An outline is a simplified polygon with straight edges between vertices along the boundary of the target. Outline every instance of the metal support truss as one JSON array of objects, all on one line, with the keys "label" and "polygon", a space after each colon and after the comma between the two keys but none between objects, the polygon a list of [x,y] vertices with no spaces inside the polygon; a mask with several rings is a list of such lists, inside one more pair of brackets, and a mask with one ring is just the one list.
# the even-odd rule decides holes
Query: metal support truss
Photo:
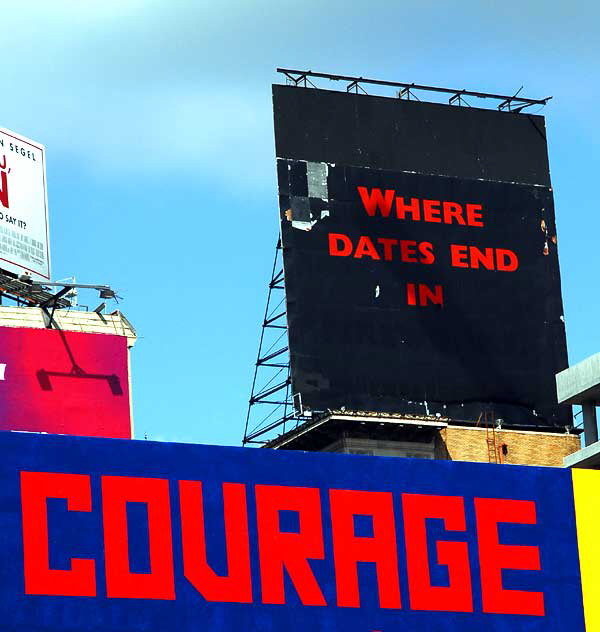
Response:
[{"label": "metal support truss", "polygon": [[353,91],[358,94],[360,91],[364,94],[368,94],[364,88],[360,85],[359,80],[353,80],[353,81],[349,83],[346,89],[349,93]]},{"label": "metal support truss", "polygon": [[40,306],[44,305],[49,307],[53,302],[57,308],[69,308],[71,304],[65,292],[61,291],[59,296],[48,288],[44,286],[48,284],[33,283],[28,277],[18,277],[17,275],[4,271],[0,269],[0,304],[2,304],[4,299],[19,306],[27,307]]},{"label": "metal support truss", "polygon": [[[116,292],[106,285],[86,284],[71,282],[55,282],[34,280],[24,275],[19,277],[6,271],[0,270],[0,306],[3,302],[3,299],[7,299],[18,306],[31,307],[38,307],[43,311],[46,329],[59,328],[54,318],[56,309],[72,308],[73,304],[71,299],[74,291],[78,289],[95,290],[99,292],[100,298],[107,299],[118,299]],[[102,303],[96,310],[103,309],[106,304]]]},{"label": "metal support truss", "polygon": [[269,438],[265,435],[282,426],[282,433],[304,420],[297,415],[292,396],[291,387],[289,353],[288,348],[283,265],[281,240],[278,240],[268,291],[267,302],[263,320],[260,339],[244,433],[243,444],[265,444]]},{"label": "metal support truss", "polygon": [[307,73],[300,73],[296,75],[294,71],[288,71],[281,69],[276,70],[286,75],[288,83],[298,86],[308,87],[309,83],[311,87],[316,88],[316,87],[307,77],[308,74],[311,74],[311,70]]},{"label": "metal support truss", "polygon": [[451,105],[455,104],[459,106],[470,106],[464,97],[472,97],[480,99],[489,99],[498,101],[497,109],[515,112],[517,113],[528,107],[535,105],[543,106],[552,98],[551,96],[540,99],[531,99],[518,96],[520,90],[513,96],[503,95],[465,90],[460,90],[449,88],[372,79],[300,70],[277,68],[277,72],[284,74],[288,82],[296,86],[309,86],[316,87],[309,78],[319,78],[334,81],[348,82],[347,91],[362,92],[366,93],[364,85],[372,85],[392,87],[399,89],[397,93],[399,98],[418,99],[415,92],[431,92],[451,95],[448,101]]},{"label": "metal support truss", "polygon": [[411,86],[404,87],[398,90],[397,94],[398,98],[402,99],[411,100],[411,99],[419,101],[420,99],[412,92],[412,88],[414,84],[409,85]]},{"label": "metal support truss", "polygon": [[448,102],[451,105],[455,105],[462,106],[471,107],[469,103],[465,100],[463,95],[465,91],[464,90],[457,93],[451,97],[450,98]]}]

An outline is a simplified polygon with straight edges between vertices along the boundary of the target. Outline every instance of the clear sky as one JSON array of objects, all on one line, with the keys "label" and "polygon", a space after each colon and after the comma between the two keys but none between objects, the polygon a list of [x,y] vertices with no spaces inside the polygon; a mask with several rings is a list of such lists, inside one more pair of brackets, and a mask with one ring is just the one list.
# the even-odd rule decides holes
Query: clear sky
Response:
[{"label": "clear sky", "polygon": [[362,0],[247,1],[119,0],[1,1],[0,125],[46,144],[54,279],[75,275],[80,283],[110,283],[125,299],[119,306],[136,327],[140,338],[132,354],[134,411],[137,437],[235,445],[241,442],[268,281],[278,229],[270,83],[280,80],[274,69],[279,66],[510,94],[524,85],[522,94],[533,98],[555,97],[542,112],[547,118],[551,170],[555,194],[564,301],[571,364],[599,350],[600,214],[598,210],[599,126],[600,9],[597,2],[516,1]]}]

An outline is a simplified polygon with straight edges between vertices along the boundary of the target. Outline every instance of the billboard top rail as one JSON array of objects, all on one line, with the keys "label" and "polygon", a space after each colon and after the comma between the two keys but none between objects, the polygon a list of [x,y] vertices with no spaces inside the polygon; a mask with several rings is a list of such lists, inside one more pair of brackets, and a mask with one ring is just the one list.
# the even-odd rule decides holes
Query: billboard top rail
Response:
[{"label": "billboard top rail", "polygon": [[302,85],[316,87],[309,78],[320,78],[335,81],[348,81],[346,92],[366,92],[361,84],[375,85],[399,88],[398,97],[419,100],[413,91],[420,91],[433,92],[452,95],[449,100],[449,105],[470,106],[463,97],[472,97],[482,99],[492,99],[498,101],[497,109],[501,111],[508,111],[518,113],[524,109],[536,105],[546,105],[552,96],[541,99],[532,99],[518,96],[521,88],[512,96],[441,87],[430,86],[413,83],[407,83],[340,75],[293,69],[277,68],[277,72],[283,74],[296,86]]},{"label": "billboard top rail", "polygon": [[[87,284],[65,281],[56,282],[35,280],[29,275],[21,275],[17,276],[0,268],[0,302],[4,296],[22,306],[41,308],[47,318],[46,328],[53,328],[56,324],[53,317],[56,309],[77,307],[77,289],[98,290],[100,299],[110,299],[118,302],[119,297],[115,290],[106,285],[92,284]],[[105,309],[106,305],[103,301],[94,311],[100,313]]]}]

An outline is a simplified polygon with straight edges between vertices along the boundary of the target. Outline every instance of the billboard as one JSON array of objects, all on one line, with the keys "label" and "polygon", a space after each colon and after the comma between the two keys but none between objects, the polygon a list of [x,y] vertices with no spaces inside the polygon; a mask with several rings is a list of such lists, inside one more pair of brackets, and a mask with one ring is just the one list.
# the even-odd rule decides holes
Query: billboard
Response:
[{"label": "billboard", "polygon": [[552,191],[549,174],[544,119],[539,116],[277,85],[273,87],[280,214],[293,393],[306,410],[340,409],[435,414],[472,421],[489,409],[506,424],[528,428],[561,428],[572,423],[570,408],[557,405],[554,374],[568,366]]},{"label": "billboard", "polygon": [[129,388],[127,338],[123,336],[45,329],[0,327],[0,430],[13,430],[122,438],[131,438],[132,433]]},{"label": "billboard", "polygon": [[577,632],[587,631],[599,630],[598,588],[597,493],[600,473],[547,468],[292,452],[0,432],[1,513],[0,616],[5,630],[114,632],[279,631],[396,632],[402,630]]},{"label": "billboard", "polygon": [[45,156],[45,147],[40,144],[0,127],[0,268],[14,273],[18,275],[27,274],[36,279],[51,280]]}]

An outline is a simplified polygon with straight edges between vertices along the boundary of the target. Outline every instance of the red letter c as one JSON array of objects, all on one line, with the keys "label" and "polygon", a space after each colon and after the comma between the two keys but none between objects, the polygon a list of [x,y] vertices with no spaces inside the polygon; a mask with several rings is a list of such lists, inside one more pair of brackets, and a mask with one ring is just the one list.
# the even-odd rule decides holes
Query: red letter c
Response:
[{"label": "red letter c", "polygon": [[72,596],[96,596],[95,560],[71,558],[71,570],[58,570],[49,568],[47,498],[66,498],[69,511],[91,511],[90,477],[85,475],[58,473],[21,471],[21,495],[25,593],[35,595]]}]

